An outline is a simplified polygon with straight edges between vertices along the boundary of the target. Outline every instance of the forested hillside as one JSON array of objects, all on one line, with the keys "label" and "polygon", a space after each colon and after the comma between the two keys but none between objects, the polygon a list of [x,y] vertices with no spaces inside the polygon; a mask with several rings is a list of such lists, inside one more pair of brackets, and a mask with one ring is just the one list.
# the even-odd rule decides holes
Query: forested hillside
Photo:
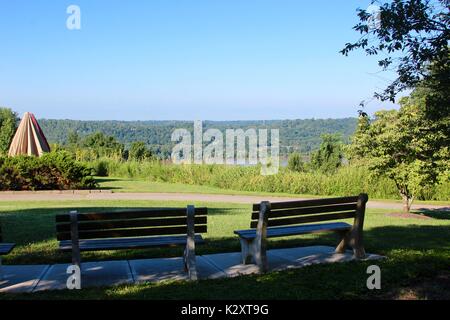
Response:
[{"label": "forested hillside", "polygon": [[[58,120],[40,119],[40,124],[49,142],[63,144],[67,142],[69,133],[76,132],[80,137],[96,132],[100,132],[115,137],[127,146],[136,141],[143,141],[153,149],[169,150],[172,146],[170,139],[174,129],[183,128],[193,131],[193,122],[183,121],[90,121],[68,120]],[[318,148],[321,141],[321,135],[327,133],[339,133],[345,143],[356,129],[357,118],[345,118],[341,119],[320,119],[253,121],[203,121],[204,130],[211,128],[217,128],[223,132],[227,129],[268,128],[266,129],[276,128],[280,130],[281,153],[296,151],[307,153]]]}]

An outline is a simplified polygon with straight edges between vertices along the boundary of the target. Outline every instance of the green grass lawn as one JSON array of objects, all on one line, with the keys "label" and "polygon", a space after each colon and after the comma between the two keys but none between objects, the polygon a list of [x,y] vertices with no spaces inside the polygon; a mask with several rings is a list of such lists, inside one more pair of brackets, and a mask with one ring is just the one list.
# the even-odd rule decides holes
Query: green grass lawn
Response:
[{"label": "green grass lawn", "polygon": [[[445,281],[435,281],[437,276],[446,276],[450,268],[450,213],[432,213],[433,219],[402,218],[386,216],[387,210],[367,210],[365,225],[365,245],[367,252],[385,255],[387,259],[376,262],[382,269],[382,290],[372,292],[366,288],[366,268],[372,262],[356,262],[311,266],[300,269],[228,279],[199,281],[195,283],[187,282],[170,282],[158,284],[127,285],[107,288],[84,289],[80,291],[60,291],[18,295],[6,294],[0,295],[4,299],[81,299],[260,299],[336,299],[369,298],[395,298],[409,288],[422,288],[421,283],[427,281],[433,283],[430,290],[416,290],[417,298],[449,297],[449,290],[442,287]],[[107,210],[121,208],[163,206],[185,206],[187,202],[119,201],[44,201],[0,202],[0,217],[5,241],[17,242],[16,250],[4,258],[4,264],[45,264],[71,261],[70,254],[58,252],[55,236],[54,215],[76,209],[81,212]],[[249,227],[250,205],[193,202],[197,206],[205,206],[209,208],[207,243],[197,248],[197,254],[240,251],[239,241],[233,234],[233,230]],[[181,256],[182,248],[88,252],[82,254],[83,261]],[[270,248],[324,244],[335,245],[337,239],[329,233],[270,240]]]},{"label": "green grass lawn", "polygon": [[99,183],[101,189],[105,189],[112,190],[113,192],[136,193],[153,193],[157,192],[166,193],[188,193],[211,194],[247,195],[279,196],[294,197],[304,196],[317,198],[319,196],[307,195],[297,195],[282,193],[256,192],[246,191],[239,191],[200,185],[192,185],[176,183],[159,182],[133,178],[134,179],[109,177],[108,178],[96,177],[96,179]]},{"label": "green grass lawn", "polygon": [[[158,182],[135,178],[131,179],[130,178],[104,177],[96,177],[100,187],[102,189],[112,190],[113,192],[132,193],[155,193],[159,192],[164,193],[188,193],[211,194],[242,195],[269,196],[291,197],[320,198],[324,196],[305,194],[276,193],[262,192],[240,191],[207,186],[182,184],[176,183]],[[448,202],[440,201],[419,201],[415,200],[414,204],[448,205]],[[387,200],[381,199],[375,199],[390,202],[396,202],[400,204],[401,200],[395,200],[391,199]]]}]

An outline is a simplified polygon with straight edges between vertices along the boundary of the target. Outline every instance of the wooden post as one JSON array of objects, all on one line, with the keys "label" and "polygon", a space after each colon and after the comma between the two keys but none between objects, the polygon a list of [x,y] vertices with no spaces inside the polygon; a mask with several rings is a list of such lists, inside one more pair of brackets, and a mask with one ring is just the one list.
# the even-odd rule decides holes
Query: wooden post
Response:
[{"label": "wooden post", "polygon": [[357,205],[356,214],[353,227],[352,226],[350,244],[352,247],[354,252],[354,256],[358,259],[363,259],[366,255],[365,250],[363,244],[363,228],[365,212],[366,204],[368,201],[368,194],[361,193],[358,200]]},{"label": "wooden post", "polygon": [[81,268],[81,261],[79,245],[78,224],[78,212],[76,211],[71,211],[70,214],[70,223],[71,221],[70,228],[71,232],[72,254],[72,264],[77,266]]},{"label": "wooden post", "polygon": [[184,253],[184,259],[185,267],[187,270],[189,279],[194,281],[198,279],[196,264],[195,247],[195,208],[192,204],[187,207],[187,236],[186,247]]},{"label": "wooden post", "polygon": [[266,251],[267,249],[267,231],[268,219],[270,212],[271,207],[270,202],[264,201],[266,202],[261,202],[260,207],[259,218],[257,227],[256,232],[256,237],[254,241],[254,258],[260,272],[264,273],[268,271],[268,264]]}]

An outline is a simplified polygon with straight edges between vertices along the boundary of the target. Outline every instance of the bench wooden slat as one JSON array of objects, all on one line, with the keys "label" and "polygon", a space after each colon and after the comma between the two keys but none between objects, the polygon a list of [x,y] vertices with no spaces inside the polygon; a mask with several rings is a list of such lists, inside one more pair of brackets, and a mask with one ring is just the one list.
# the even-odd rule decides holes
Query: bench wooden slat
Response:
[{"label": "bench wooden slat", "polygon": [[0,255],[5,255],[11,252],[15,246],[15,244],[13,243],[0,243]]},{"label": "bench wooden slat", "polygon": [[[344,204],[332,205],[316,207],[310,207],[290,209],[276,210],[271,210],[269,214],[269,219],[276,218],[294,216],[312,214],[319,214],[333,212],[345,211],[356,210],[356,204],[351,204]],[[257,220],[259,216],[259,212],[252,212],[252,220]]]},{"label": "bench wooden slat", "polygon": [[[181,246],[186,244],[187,236],[173,236],[169,237],[156,237],[134,238],[125,238],[101,239],[79,240],[79,247],[81,251],[92,251],[109,250],[124,249],[128,248],[133,249],[138,249],[152,247],[177,246]],[[63,251],[68,251],[72,250],[72,245],[70,240],[60,241],[59,249]],[[195,242],[199,244],[205,243],[201,235],[195,235]]]},{"label": "bench wooden slat", "polygon": [[[97,230],[95,231],[78,231],[79,239],[111,238],[120,237],[140,237],[156,235],[164,235],[187,234],[187,226],[181,226],[179,227],[162,227],[148,228],[126,229]],[[61,232],[57,234],[57,240],[67,240],[71,239],[70,232]],[[207,225],[195,225],[195,233],[207,233]]]},{"label": "bench wooden slat", "polygon": [[[303,225],[299,226],[281,227],[273,227],[267,229],[267,238],[279,237],[295,235],[314,233],[330,231],[346,231],[351,229],[351,225],[347,223],[341,222],[337,222],[335,223],[317,224]],[[243,238],[249,240],[256,238],[256,229],[247,230],[240,230],[233,232]]]},{"label": "bench wooden slat", "polygon": [[[186,216],[182,218],[171,218],[143,219],[112,220],[88,221],[83,221],[78,223],[78,231],[89,231],[111,229],[115,229],[147,227],[170,226],[186,226],[187,221]],[[63,223],[56,225],[57,232],[70,232],[70,223]],[[197,216],[193,219],[195,220],[195,224],[199,225],[207,223],[207,216]]]},{"label": "bench wooden slat", "polygon": [[[355,210],[350,212],[344,212],[328,214],[317,215],[307,216],[303,216],[294,218],[276,219],[269,219],[268,224],[269,227],[276,226],[299,224],[315,222],[324,221],[337,220],[339,219],[354,218],[356,214]],[[259,221],[251,221],[251,228],[256,228]]]},{"label": "bench wooden slat", "polygon": [[[112,212],[84,213],[78,213],[78,221],[85,221],[108,220],[133,219],[146,218],[180,217],[186,217],[186,208],[151,208],[153,209],[139,210],[132,210]],[[70,222],[70,214],[58,214],[55,219],[57,223]],[[207,216],[207,208],[196,208],[196,216]]]},{"label": "bench wooden slat", "polygon": [[[296,201],[278,202],[271,202],[271,208],[272,210],[292,208],[298,208],[314,206],[320,206],[333,204],[354,203],[358,202],[358,196],[351,196],[349,197],[327,198],[323,199],[305,200]],[[253,204],[253,211],[260,211],[260,204]]]}]

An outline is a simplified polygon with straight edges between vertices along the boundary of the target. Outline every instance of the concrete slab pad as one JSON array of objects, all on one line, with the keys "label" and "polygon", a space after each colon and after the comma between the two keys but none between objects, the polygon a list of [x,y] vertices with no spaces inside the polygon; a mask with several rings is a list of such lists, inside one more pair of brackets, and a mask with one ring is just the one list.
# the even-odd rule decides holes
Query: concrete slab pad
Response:
[{"label": "concrete slab pad", "polygon": [[[240,252],[238,253],[228,253],[205,255],[203,257],[208,260],[214,265],[218,268],[222,270],[226,273],[227,277],[234,277],[242,275],[256,274],[260,271],[257,266],[253,264],[246,265],[242,264],[242,256]],[[267,254],[269,265],[269,270],[276,270],[285,266],[291,262],[280,256],[272,255],[269,250]]]},{"label": "concrete slab pad", "polygon": [[[184,270],[183,258],[179,257],[173,258],[165,258],[149,259],[133,260],[129,261],[135,282],[158,282],[170,280],[188,280],[187,274]],[[199,279],[214,279],[226,277],[225,273],[210,263],[200,255],[196,257],[197,268]]]},{"label": "concrete slab pad", "polygon": [[[279,271],[280,270],[292,268],[297,268],[313,264],[328,263],[346,262],[354,260],[353,252],[350,250],[343,254],[335,253],[335,248],[330,246],[311,246],[307,247],[304,247],[269,250],[270,254],[290,261],[285,266],[281,265],[273,270]],[[371,254],[367,254],[366,260],[373,260],[382,259],[382,256]]]},{"label": "concrete slab pad", "polygon": [[40,279],[48,269],[51,266],[47,265],[16,265],[12,266],[8,265],[2,265],[0,268],[0,293],[15,293],[32,292],[35,287],[38,283]]},{"label": "concrete slab pad", "polygon": [[[110,286],[128,283],[133,283],[133,278],[128,261],[124,260],[125,261],[109,261],[87,262],[81,264],[81,288],[103,286]],[[61,290],[67,288],[66,284],[67,280],[70,275],[66,273],[67,269],[70,264],[57,264],[51,266],[39,282],[34,290],[35,291],[52,290]]]}]

